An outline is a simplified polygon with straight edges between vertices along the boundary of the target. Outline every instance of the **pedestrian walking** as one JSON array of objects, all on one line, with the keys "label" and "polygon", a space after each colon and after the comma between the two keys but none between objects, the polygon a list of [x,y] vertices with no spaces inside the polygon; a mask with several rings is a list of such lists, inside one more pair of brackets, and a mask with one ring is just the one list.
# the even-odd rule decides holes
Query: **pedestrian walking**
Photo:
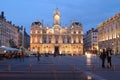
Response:
[{"label": "pedestrian walking", "polygon": [[107,68],[111,68],[112,66],[111,60],[112,54],[112,50],[108,48],[107,51]]},{"label": "pedestrian walking", "polygon": [[41,53],[37,52],[37,60],[40,61],[40,54]]},{"label": "pedestrian walking", "polygon": [[21,53],[19,52],[18,56],[20,61],[21,61]]},{"label": "pedestrian walking", "polygon": [[21,52],[22,61],[24,62],[24,51]]},{"label": "pedestrian walking", "polygon": [[102,61],[102,68],[105,68],[105,64],[106,54],[106,52],[104,48],[103,50],[100,54],[100,57]]}]

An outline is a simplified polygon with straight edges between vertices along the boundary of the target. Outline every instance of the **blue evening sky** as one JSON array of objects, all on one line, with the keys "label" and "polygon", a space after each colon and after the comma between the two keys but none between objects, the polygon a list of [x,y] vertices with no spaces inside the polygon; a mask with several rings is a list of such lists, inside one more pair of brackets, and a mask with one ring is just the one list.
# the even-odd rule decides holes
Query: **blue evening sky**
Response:
[{"label": "blue evening sky", "polygon": [[0,12],[3,11],[5,12],[5,16],[8,21],[12,21],[12,23],[13,23],[20,26],[23,25],[26,29],[29,34],[30,30],[30,27],[32,22],[35,21],[40,20],[38,21],[44,20],[44,24],[45,26],[47,25],[52,26],[53,24],[53,16],[54,10],[58,7],[61,13],[61,22],[62,26],[68,25],[69,26],[71,21],[76,20],[81,22],[82,23],[84,32],[85,32],[93,27],[96,28],[97,28],[98,24],[113,16],[117,13],[120,12],[120,0],[0,0]]}]

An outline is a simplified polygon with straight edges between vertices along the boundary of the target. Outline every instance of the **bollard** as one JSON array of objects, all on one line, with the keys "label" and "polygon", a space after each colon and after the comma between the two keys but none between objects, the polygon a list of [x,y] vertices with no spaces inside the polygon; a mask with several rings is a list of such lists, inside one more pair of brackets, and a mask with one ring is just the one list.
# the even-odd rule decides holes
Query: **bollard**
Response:
[{"label": "bollard", "polygon": [[75,70],[75,65],[73,63],[72,67],[72,71],[74,74]]},{"label": "bollard", "polygon": [[30,63],[30,72],[32,72],[32,65]]},{"label": "bollard", "polygon": [[51,64],[51,72],[54,73],[54,64]]},{"label": "bollard", "polygon": [[8,69],[9,73],[11,70],[11,66],[12,65],[8,64]]}]

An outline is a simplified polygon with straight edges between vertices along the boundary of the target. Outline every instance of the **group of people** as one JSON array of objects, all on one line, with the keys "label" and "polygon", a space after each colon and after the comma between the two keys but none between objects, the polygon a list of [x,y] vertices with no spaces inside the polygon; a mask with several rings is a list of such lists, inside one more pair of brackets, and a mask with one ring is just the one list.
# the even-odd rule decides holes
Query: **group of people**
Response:
[{"label": "group of people", "polygon": [[22,51],[18,53],[16,57],[16,60],[18,57],[20,61],[24,61],[24,57],[25,55],[24,51]]},{"label": "group of people", "polygon": [[100,53],[100,57],[102,61],[102,68],[105,68],[105,61],[107,58],[107,68],[111,68],[112,67],[111,58],[112,54],[112,50],[108,48],[109,49],[102,49],[104,50]]}]

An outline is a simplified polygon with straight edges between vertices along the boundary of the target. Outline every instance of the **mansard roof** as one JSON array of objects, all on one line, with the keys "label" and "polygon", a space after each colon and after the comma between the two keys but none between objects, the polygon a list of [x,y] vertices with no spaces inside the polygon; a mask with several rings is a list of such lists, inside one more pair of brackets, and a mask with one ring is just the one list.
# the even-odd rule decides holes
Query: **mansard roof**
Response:
[{"label": "mansard roof", "polygon": [[74,26],[82,26],[82,24],[80,22],[76,21],[75,21],[71,24]]},{"label": "mansard roof", "polygon": [[36,21],[32,23],[32,26],[38,25],[36,26],[39,26],[43,24],[39,21]]}]

